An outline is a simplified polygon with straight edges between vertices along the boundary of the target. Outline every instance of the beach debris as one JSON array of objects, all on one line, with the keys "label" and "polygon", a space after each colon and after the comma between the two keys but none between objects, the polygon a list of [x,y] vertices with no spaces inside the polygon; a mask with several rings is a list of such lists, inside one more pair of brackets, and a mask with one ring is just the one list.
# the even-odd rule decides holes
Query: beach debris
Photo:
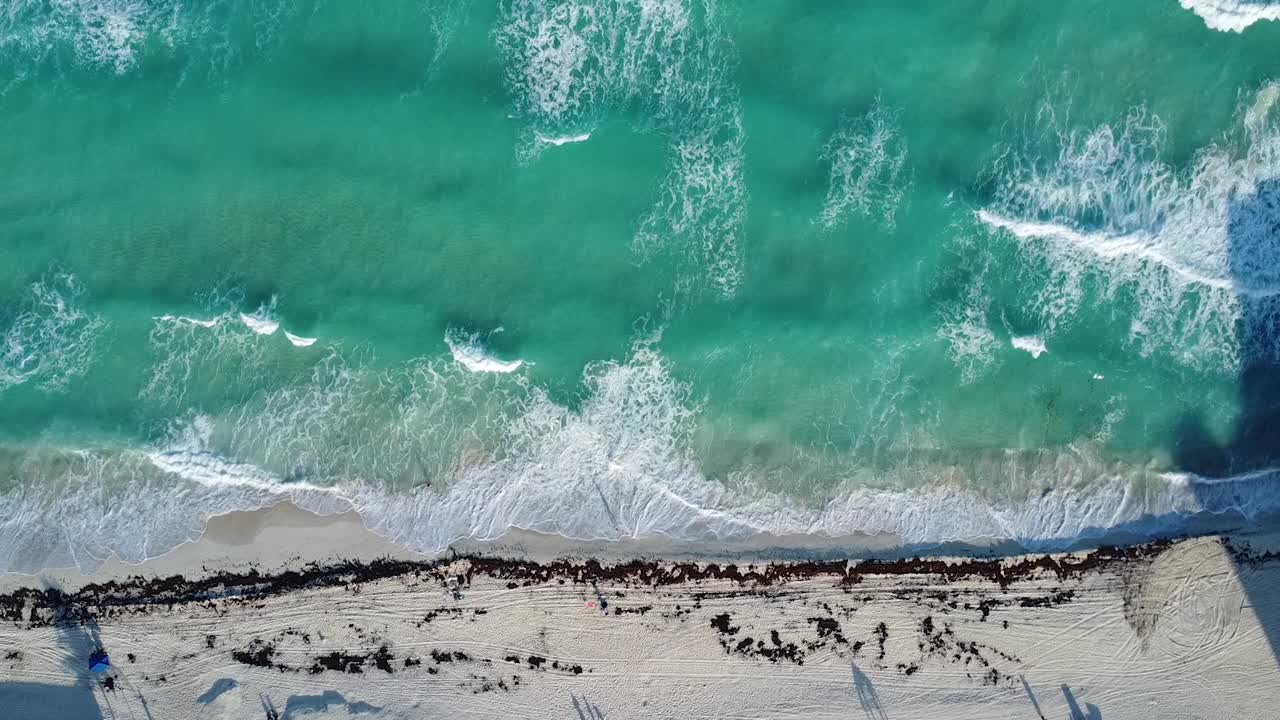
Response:
[{"label": "beach debris", "polygon": [[99,673],[104,672],[110,668],[110,663],[108,655],[103,648],[99,647],[94,650],[89,657],[88,662],[88,667],[91,672]]}]

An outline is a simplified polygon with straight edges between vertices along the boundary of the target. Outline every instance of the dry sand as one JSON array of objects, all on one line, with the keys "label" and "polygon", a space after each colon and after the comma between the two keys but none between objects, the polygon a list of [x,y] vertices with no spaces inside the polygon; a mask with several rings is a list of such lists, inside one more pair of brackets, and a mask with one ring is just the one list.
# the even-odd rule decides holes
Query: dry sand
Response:
[{"label": "dry sand", "polygon": [[[1280,545],[1272,536],[1205,537],[1123,551],[984,561],[779,564],[634,562],[626,566],[550,558],[571,549],[606,555],[606,548],[564,544],[532,534],[519,534],[484,549],[534,558],[518,562],[473,556],[437,561],[411,556],[367,532],[354,515],[320,518],[285,506],[216,518],[204,538],[139,567],[110,565],[90,579],[67,573],[4,577],[0,600],[0,718],[153,718],[346,718],[766,718],[1081,719],[1280,718],[1280,675],[1273,646],[1280,632],[1280,556],[1264,554]],[[99,641],[111,654],[114,674],[90,675],[84,660]],[[622,548],[621,553],[663,554],[658,544]],[[317,567],[344,560],[356,561],[337,570]]]}]

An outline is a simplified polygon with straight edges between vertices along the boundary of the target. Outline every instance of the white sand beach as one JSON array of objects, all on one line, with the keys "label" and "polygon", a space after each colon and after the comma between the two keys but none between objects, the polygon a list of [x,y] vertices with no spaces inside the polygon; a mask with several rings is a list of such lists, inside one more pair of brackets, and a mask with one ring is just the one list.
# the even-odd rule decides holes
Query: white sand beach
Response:
[{"label": "white sand beach", "polygon": [[[1280,689],[1275,643],[1280,634],[1280,557],[1264,554],[1280,544],[1275,537],[1204,537],[1122,551],[933,563],[843,561],[794,565],[561,560],[531,534],[507,542],[504,555],[519,547],[533,559],[505,561],[479,555],[434,561],[409,555],[365,531],[355,515],[320,518],[285,507],[214,518],[204,538],[139,567],[109,564],[91,579],[64,573],[5,577],[0,612],[0,716],[7,718],[335,718],[858,718],[989,719],[1274,718]],[[98,642],[110,653],[112,672],[90,674],[85,659]],[[316,569],[339,560],[356,561],[338,570]],[[58,587],[67,595],[26,591]]]}]

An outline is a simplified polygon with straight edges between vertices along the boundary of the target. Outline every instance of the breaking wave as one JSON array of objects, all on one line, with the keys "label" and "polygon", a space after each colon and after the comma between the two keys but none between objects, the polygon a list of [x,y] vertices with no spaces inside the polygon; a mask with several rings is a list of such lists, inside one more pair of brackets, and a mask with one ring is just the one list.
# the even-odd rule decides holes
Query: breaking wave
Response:
[{"label": "breaking wave", "polygon": [[493,539],[516,527],[584,539],[621,539],[662,535],[686,541],[740,542],[764,532],[842,536],[860,533],[886,533],[909,545],[1008,537],[1034,549],[1061,547],[1114,530],[1146,535],[1177,527],[1189,517],[1210,513],[1249,517],[1277,506],[1275,476],[1261,473],[1209,485],[1197,479],[1106,461],[1090,444],[1059,451],[1003,451],[974,457],[922,459],[894,469],[896,487],[886,487],[882,468],[853,472],[830,500],[815,507],[767,490],[747,476],[716,482],[703,475],[693,448],[700,406],[654,346],[641,341],[625,360],[592,364],[584,370],[582,395],[572,406],[554,400],[520,374],[475,373],[447,359],[425,359],[378,371],[330,353],[302,383],[262,392],[223,413],[190,415],[148,446],[134,449],[36,450],[2,455],[5,472],[48,479],[0,496],[0,527],[13,541],[0,549],[0,570],[69,566],[92,570],[112,555],[136,563],[199,536],[209,516],[289,501],[320,514],[357,510],[370,529],[408,548],[432,553],[461,538]]},{"label": "breaking wave", "polygon": [[1280,4],[1272,0],[1179,0],[1182,7],[1193,12],[1202,18],[1209,28],[1220,31],[1242,32],[1256,22],[1267,20],[1280,20]]},{"label": "breaking wave", "polygon": [[180,411],[209,398],[198,393],[220,387],[224,395],[243,399],[250,388],[261,384],[265,372],[274,360],[279,360],[287,347],[306,348],[315,344],[316,339],[283,332],[287,345],[274,336],[280,329],[274,298],[250,312],[242,310],[243,299],[237,292],[222,295],[213,292],[199,302],[204,310],[201,317],[168,314],[154,317],[148,340],[152,361],[139,397],[148,406],[160,410]]},{"label": "breaking wave", "polygon": [[1013,336],[1010,341],[1013,348],[1029,353],[1033,358],[1037,359],[1043,354],[1047,352],[1047,347],[1042,339],[1034,336]]},{"label": "breaking wave", "polygon": [[591,136],[591,132],[586,132],[578,134],[553,137],[549,137],[538,134],[536,136],[536,142],[541,145],[547,145],[557,147],[568,144],[579,143],[589,140]]},{"label": "breaking wave", "polygon": [[239,313],[239,318],[243,325],[256,334],[261,335],[273,335],[279,328],[279,322],[270,316],[270,308],[263,307],[251,314],[243,312]]},{"label": "breaking wave", "polygon": [[61,391],[72,380],[86,374],[93,357],[94,351],[106,325],[105,319],[81,309],[80,302],[84,291],[75,275],[59,272],[30,285],[27,297],[18,305],[18,310],[0,336],[0,393],[8,388],[30,382],[47,391]]},{"label": "breaking wave", "polygon": [[511,373],[523,366],[523,360],[504,361],[491,356],[483,346],[479,333],[468,333],[452,328],[446,332],[445,341],[455,362],[473,372]]},{"label": "breaking wave", "polygon": [[1238,112],[1239,128],[1218,143],[1202,148],[1189,168],[1181,171],[1163,162],[1164,126],[1150,112],[1138,108],[1118,123],[1085,130],[1061,128],[1051,108],[1045,108],[1025,151],[1015,148],[1005,153],[993,172],[994,198],[975,217],[995,235],[1012,239],[1023,257],[1023,270],[1033,277],[1027,284],[1041,288],[1029,303],[1046,340],[1093,306],[1128,316],[1128,343],[1143,356],[1161,354],[1193,369],[1233,372],[1242,357],[1274,357],[1280,350],[1268,343],[1277,334],[1237,326],[1242,319],[1274,326],[1280,317],[1280,243],[1274,225],[1280,201],[1280,123],[1275,104],[1280,88],[1269,84]]},{"label": "breaking wave", "polygon": [[299,336],[285,330],[284,334],[286,338],[293,346],[301,348],[309,347],[313,345],[317,342],[317,338],[311,338]]}]

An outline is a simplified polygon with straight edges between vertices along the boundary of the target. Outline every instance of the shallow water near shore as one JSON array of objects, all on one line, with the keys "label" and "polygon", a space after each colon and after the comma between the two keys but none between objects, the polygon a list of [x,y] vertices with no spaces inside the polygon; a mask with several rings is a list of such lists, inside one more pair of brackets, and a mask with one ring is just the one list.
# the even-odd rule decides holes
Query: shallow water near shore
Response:
[{"label": "shallow water near shore", "polygon": [[904,546],[1007,540],[1033,550],[1250,522],[1280,505],[1270,432],[1278,395],[1256,380],[1280,363],[1280,210],[1280,26],[1269,3],[1075,0],[1047,8],[959,1],[920,12],[892,3],[780,3],[415,0],[364,8],[314,1],[101,2],[10,2],[0,14],[0,258],[0,529],[0,570],[95,569],[109,558],[138,563],[199,536],[210,516],[288,501],[317,513],[355,512],[387,542],[421,553],[521,530],[587,540],[751,543],[755,536],[867,537]]}]

